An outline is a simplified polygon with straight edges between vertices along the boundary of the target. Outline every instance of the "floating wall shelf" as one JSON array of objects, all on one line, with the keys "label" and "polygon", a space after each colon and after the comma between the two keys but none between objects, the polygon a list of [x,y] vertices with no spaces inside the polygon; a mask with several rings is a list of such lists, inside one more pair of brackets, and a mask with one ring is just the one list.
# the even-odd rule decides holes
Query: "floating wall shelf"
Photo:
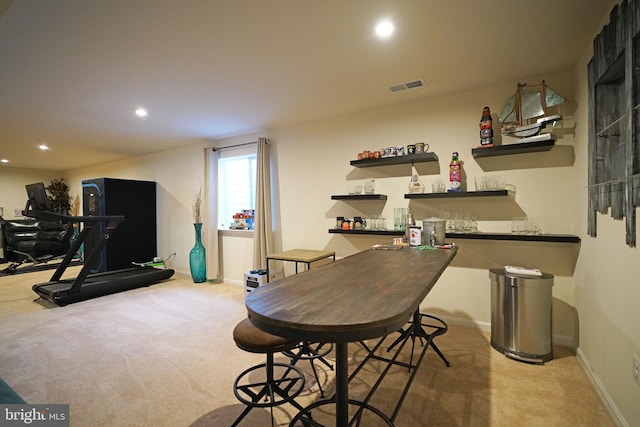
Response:
[{"label": "floating wall shelf", "polygon": [[429,152],[427,153],[414,154],[408,155],[391,157],[356,160],[349,161],[351,165],[358,168],[381,166],[417,163],[438,161],[438,157],[435,153]]},{"label": "floating wall shelf", "polygon": [[[561,234],[548,234],[528,235],[504,233],[491,233],[487,232],[467,233],[453,233],[447,232],[445,237],[453,242],[457,239],[474,240],[520,241],[527,242],[571,243],[576,244],[582,242],[578,236]],[[345,230],[332,228],[328,230],[329,234],[373,235],[404,236],[405,231],[389,230],[377,230],[363,229]]]},{"label": "floating wall shelf", "polygon": [[[569,234],[534,234],[530,235],[526,234],[494,233],[446,233],[447,239],[456,240],[456,239],[475,240],[499,240],[521,242],[538,242],[561,243],[580,243],[580,237]],[[330,228],[328,233],[335,234],[354,234],[374,236],[404,236],[404,231],[392,230],[370,230],[366,229],[350,230],[343,230],[339,228]]]},{"label": "floating wall shelf", "polygon": [[396,230],[379,230],[361,229],[347,230],[337,229],[328,229],[329,233],[336,234],[347,234],[370,235],[377,235],[398,236],[404,236],[405,232]]},{"label": "floating wall shelf", "polygon": [[528,235],[504,233],[489,233],[485,232],[471,233],[451,233],[447,232],[446,237],[454,240],[457,239],[493,240],[514,241],[533,241],[544,242],[567,243],[580,243],[581,239],[577,236],[560,234],[546,234]]},{"label": "floating wall shelf", "polygon": [[332,195],[331,198],[333,200],[387,200],[387,196],[380,194],[350,194],[348,195]]},{"label": "floating wall shelf", "polygon": [[435,193],[423,193],[405,194],[403,198],[410,199],[422,199],[445,198],[454,198],[477,197],[505,196],[509,195],[509,190],[503,190],[476,191],[468,192],[457,192]]},{"label": "floating wall shelf", "polygon": [[472,157],[477,158],[499,156],[516,154],[520,154],[536,152],[547,151],[551,150],[555,144],[555,139],[549,139],[549,140],[524,143],[512,143],[512,144],[490,147],[472,148]]}]

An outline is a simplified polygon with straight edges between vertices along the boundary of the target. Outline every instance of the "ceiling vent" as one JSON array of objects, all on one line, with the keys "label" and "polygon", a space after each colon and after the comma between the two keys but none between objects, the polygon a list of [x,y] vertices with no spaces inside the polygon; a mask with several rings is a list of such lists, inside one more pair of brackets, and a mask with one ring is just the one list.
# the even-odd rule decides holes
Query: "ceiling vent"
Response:
[{"label": "ceiling vent", "polygon": [[413,89],[417,88],[422,87],[425,85],[423,80],[419,78],[419,80],[410,81],[405,83],[394,85],[389,87],[389,91],[392,92],[397,92],[409,89]]}]

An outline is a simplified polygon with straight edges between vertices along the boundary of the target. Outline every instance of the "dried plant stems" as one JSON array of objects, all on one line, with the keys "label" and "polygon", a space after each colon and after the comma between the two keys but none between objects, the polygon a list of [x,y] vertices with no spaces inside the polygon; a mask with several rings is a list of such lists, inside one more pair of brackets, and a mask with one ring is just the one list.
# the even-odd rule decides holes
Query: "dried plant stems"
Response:
[{"label": "dried plant stems", "polygon": [[201,209],[202,205],[202,188],[199,188],[195,195],[193,206],[193,215],[194,223],[202,223]]},{"label": "dried plant stems", "polygon": [[80,207],[81,203],[80,196],[76,194],[71,207],[71,215],[74,216],[79,216],[80,212]]}]

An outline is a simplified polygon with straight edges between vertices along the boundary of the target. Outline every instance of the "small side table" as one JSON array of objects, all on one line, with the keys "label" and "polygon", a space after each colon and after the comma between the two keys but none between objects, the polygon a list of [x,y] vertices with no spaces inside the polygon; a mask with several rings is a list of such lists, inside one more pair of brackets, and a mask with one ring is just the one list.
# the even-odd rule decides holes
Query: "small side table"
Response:
[{"label": "small side table", "polygon": [[310,267],[311,263],[327,258],[332,257],[335,262],[335,251],[326,251],[302,249],[293,249],[273,254],[266,256],[267,272],[267,280],[269,280],[269,264],[270,260],[277,260],[295,262],[295,272],[298,273],[298,264],[301,263],[306,264],[308,270]]}]

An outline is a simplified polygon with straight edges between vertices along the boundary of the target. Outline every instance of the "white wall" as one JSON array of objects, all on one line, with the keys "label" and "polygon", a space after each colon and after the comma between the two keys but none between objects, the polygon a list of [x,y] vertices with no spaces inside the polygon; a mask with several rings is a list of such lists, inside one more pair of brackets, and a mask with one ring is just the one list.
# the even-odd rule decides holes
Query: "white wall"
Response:
[{"label": "white wall", "polygon": [[[360,112],[266,132],[271,139],[275,175],[277,236],[280,241],[275,250],[302,248],[335,250],[339,258],[366,249],[379,242],[389,243],[389,237],[349,236],[330,234],[326,231],[334,226],[336,215],[346,216],[382,214],[388,218],[388,225],[392,227],[393,207],[409,207],[418,219],[441,214],[445,211],[470,211],[479,218],[479,230],[510,232],[510,217],[526,215],[539,217],[541,225],[547,233],[576,234],[575,225],[571,215],[575,201],[572,191],[573,139],[573,105],[566,108],[556,147],[548,153],[523,155],[514,160],[508,156],[480,163],[472,158],[471,149],[479,146],[479,121],[483,106],[490,105],[495,116],[506,99],[513,93],[516,81],[447,97],[401,103],[390,107]],[[490,319],[490,286],[488,269],[508,264],[534,265],[556,276],[554,291],[554,333],[557,342],[576,346],[576,331],[572,276],[580,245],[570,244],[459,240],[460,253],[423,305],[432,312],[488,326]],[[349,164],[361,150],[373,150],[392,145],[405,145],[425,140],[439,157],[439,163],[418,165],[423,183],[428,187],[433,177],[448,179],[448,165],[453,151],[459,151],[469,186],[473,190],[473,176],[487,174],[503,174],[516,189],[515,196],[489,200],[472,199],[410,203],[404,198],[411,173],[410,165],[393,168],[390,177],[387,169],[356,169]],[[350,180],[376,177],[376,193],[387,194],[388,201],[353,204],[331,200],[332,194],[346,194]],[[567,72],[545,77],[547,83],[571,100],[573,88],[572,75]],[[241,282],[243,270],[228,268],[232,262],[225,255],[224,272],[226,281]],[[252,139],[253,135],[216,142],[223,145],[245,142]],[[532,82],[540,81],[539,77],[526,80]]]},{"label": "white wall", "polygon": [[[587,125],[588,117],[587,64],[592,56],[592,48],[588,46],[574,72],[578,108],[575,121],[580,124],[576,130],[576,163],[574,169],[573,191],[576,195],[574,210],[577,230],[583,235],[582,246],[574,277],[574,298],[576,311],[579,317],[579,354],[584,360],[614,410],[631,426],[640,426],[640,386],[632,381],[632,354],[640,355],[640,247],[631,248],[626,245],[624,221],[611,219],[609,215],[597,214],[597,238],[587,237],[587,198],[588,166]],[[640,218],[636,209],[636,220]],[[640,242],[638,232],[635,239]],[[609,22],[606,16],[603,22]]]},{"label": "white wall", "polygon": [[179,272],[189,273],[189,252],[195,242],[192,215],[192,206],[195,194],[204,181],[205,170],[203,149],[208,143],[196,144],[192,143],[186,148],[166,151],[71,171],[65,173],[65,180],[72,187],[71,194],[81,193],[81,182],[85,179],[108,177],[113,178],[156,181],[157,188],[158,257],[165,258],[174,252],[176,255],[168,264]]},{"label": "white wall", "polygon": [[[573,128],[572,107],[566,110],[557,147],[547,153],[521,156],[525,161],[519,163],[507,157],[498,158],[498,162],[480,163],[472,158],[470,150],[479,144],[479,119],[484,106],[489,104],[495,116],[506,99],[513,93],[516,82],[507,82],[503,85],[442,97],[402,103],[402,93],[396,105],[317,121],[293,127],[259,133],[271,137],[275,176],[276,250],[307,248],[335,250],[340,258],[365,249],[378,242],[389,242],[388,238],[334,235],[326,231],[334,225],[336,215],[383,214],[391,221],[393,208],[410,206],[418,220],[447,211],[469,210],[478,217],[480,231],[510,231],[510,217],[523,215],[538,216],[545,231],[552,233],[576,233],[574,222],[569,212],[573,212],[575,200],[572,191],[572,163],[573,135],[562,131]],[[490,321],[490,310],[488,269],[508,264],[533,265],[556,275],[554,335],[565,343],[573,343],[574,326],[572,277],[579,245],[542,243],[476,242],[459,240],[460,254],[424,304],[429,310],[487,325]],[[176,251],[172,266],[180,271],[188,272],[188,252],[193,244],[191,205],[194,193],[204,179],[204,144],[70,171],[64,174],[73,194],[79,190],[82,179],[103,177],[150,180],[158,182],[158,255],[163,257]],[[440,159],[438,163],[417,166],[427,187],[432,177],[447,178],[451,151],[459,151],[468,183],[478,174],[501,173],[516,187],[515,196],[490,200],[468,199],[462,202],[409,203],[404,197],[411,172],[409,166],[394,170],[390,178],[387,170],[354,169],[349,163],[362,150],[414,143],[425,140]],[[222,249],[224,278],[229,281],[241,284],[244,272],[251,269],[250,245],[245,238],[239,243],[224,237]],[[371,174],[376,178],[376,192],[388,195],[387,203],[358,205],[332,201],[331,194],[346,194],[349,180],[363,178]],[[551,86],[572,100],[572,74],[567,72],[544,77]],[[256,133],[215,142],[224,145],[255,140]],[[531,82],[539,81],[541,77],[525,79]]]},{"label": "white wall", "polygon": [[25,208],[27,197],[25,186],[27,184],[42,182],[47,186],[50,185],[52,179],[63,178],[63,173],[56,171],[27,169],[4,166],[0,166],[0,206],[3,212],[1,215],[6,219],[21,218],[21,214],[15,215],[14,210],[22,210]]},{"label": "white wall", "polygon": [[[566,108],[557,147],[547,153],[520,155],[520,161],[501,156],[498,161],[479,163],[471,157],[471,149],[479,146],[479,121],[483,106],[489,105],[495,115],[514,90],[516,81],[502,85],[440,98],[427,99],[313,122],[294,127],[270,131],[277,173],[278,209],[282,244],[276,250],[298,248],[335,250],[339,257],[352,254],[379,242],[390,242],[389,238],[329,234],[327,230],[334,226],[337,214],[345,216],[383,214],[392,226],[393,207],[409,207],[419,219],[449,211],[470,211],[478,217],[480,231],[510,231],[510,217],[526,215],[539,217],[541,225],[548,233],[576,234],[573,216],[575,199],[572,191],[573,133],[572,107]],[[564,344],[572,344],[575,314],[573,310],[572,276],[579,248],[576,244],[485,242],[459,240],[460,253],[424,304],[430,311],[471,320],[486,325],[490,322],[489,282],[488,269],[508,264],[534,265],[555,275],[554,333]],[[448,165],[453,151],[459,151],[471,190],[474,175],[502,173],[517,190],[512,198],[487,200],[473,199],[409,203],[405,198],[411,169],[409,165],[394,170],[392,178],[384,176],[388,171],[353,168],[349,162],[355,159],[358,152],[393,145],[405,145],[425,140],[439,157],[438,165],[419,166],[422,180],[428,186],[432,177],[448,178]],[[346,194],[350,179],[376,177],[376,192],[388,195],[387,203],[352,204],[331,200],[331,194]],[[570,72],[544,77],[553,88],[571,98],[573,86]],[[529,78],[530,83],[541,78]]]},{"label": "white wall", "polygon": [[[392,208],[409,205],[403,197],[409,173],[405,177],[376,178],[376,192],[389,195],[385,206],[357,207],[329,200],[331,195],[345,193],[349,178],[365,176],[348,164],[360,150],[427,141],[440,158],[438,176],[445,178],[450,152],[456,150],[460,152],[468,178],[484,173],[503,173],[517,189],[514,201],[466,202],[469,210],[478,211],[481,231],[509,231],[509,217],[515,213],[538,217],[545,232],[579,235],[582,244],[483,242],[459,241],[460,253],[451,268],[446,271],[423,305],[423,309],[486,325],[490,320],[489,282],[487,269],[507,264],[534,265],[555,275],[553,314],[554,341],[575,347],[598,388],[621,424],[640,425],[640,389],[631,378],[632,353],[640,354],[640,324],[638,266],[640,251],[625,246],[623,222],[598,215],[598,238],[587,237],[587,93],[586,64],[591,56],[590,45],[573,72],[544,76],[547,82],[570,100],[555,149],[545,154],[528,154],[516,160],[504,157],[487,162],[474,161],[469,152],[478,144],[477,127],[482,106],[489,105],[495,114],[514,87],[511,83],[438,99],[430,99],[323,120],[291,128],[271,130],[277,174],[278,204],[281,244],[276,250],[296,247],[335,250],[339,256],[346,256],[369,247],[383,238],[333,235],[327,233],[338,214],[381,213],[391,218]],[[415,206],[416,211],[423,210],[425,215],[463,208],[452,203],[433,207]],[[431,176],[423,176],[426,185]]]}]

